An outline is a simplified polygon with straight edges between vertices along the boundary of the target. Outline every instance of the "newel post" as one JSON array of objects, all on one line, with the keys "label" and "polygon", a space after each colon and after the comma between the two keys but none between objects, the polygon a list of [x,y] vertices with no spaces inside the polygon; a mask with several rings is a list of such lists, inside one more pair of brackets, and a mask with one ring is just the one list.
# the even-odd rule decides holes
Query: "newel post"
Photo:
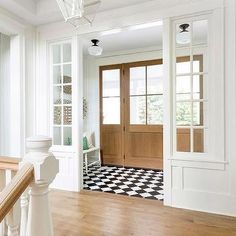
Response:
[{"label": "newel post", "polygon": [[25,157],[24,161],[32,163],[34,166],[35,178],[34,182],[30,185],[30,189],[29,196],[30,196],[29,207],[28,220],[26,230],[26,236],[53,236],[53,227],[48,197],[49,187],[59,171],[59,164],[58,160],[54,157],[52,153],[49,153],[49,149],[52,144],[51,138],[42,136],[37,136],[26,139],[26,145],[28,152]]}]

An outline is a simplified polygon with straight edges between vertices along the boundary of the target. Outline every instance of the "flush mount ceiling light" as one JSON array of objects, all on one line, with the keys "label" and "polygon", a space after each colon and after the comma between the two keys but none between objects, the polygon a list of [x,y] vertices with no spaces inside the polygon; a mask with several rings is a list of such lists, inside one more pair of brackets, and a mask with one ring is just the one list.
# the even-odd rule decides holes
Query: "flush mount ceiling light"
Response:
[{"label": "flush mount ceiling light", "polygon": [[102,47],[98,45],[99,41],[98,39],[94,39],[90,41],[94,44],[88,48],[88,51],[90,55],[95,56],[100,56],[102,53],[103,49]]},{"label": "flush mount ceiling light", "polygon": [[178,27],[180,28],[180,32],[178,34],[177,32],[176,40],[178,44],[186,44],[190,43],[191,39],[190,38],[190,31],[189,33],[188,29],[190,25],[188,24],[182,24]]},{"label": "flush mount ceiling light", "polygon": [[66,22],[70,22],[73,26],[78,27],[83,24],[88,23],[92,24],[92,22],[93,22],[98,9],[101,3],[101,0],[56,0],[58,4],[64,18]]}]

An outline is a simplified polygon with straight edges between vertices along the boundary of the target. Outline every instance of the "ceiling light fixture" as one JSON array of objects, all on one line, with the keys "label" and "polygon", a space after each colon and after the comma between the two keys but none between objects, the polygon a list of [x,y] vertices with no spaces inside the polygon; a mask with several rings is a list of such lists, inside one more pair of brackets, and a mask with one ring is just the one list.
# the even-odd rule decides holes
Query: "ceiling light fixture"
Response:
[{"label": "ceiling light fixture", "polygon": [[98,45],[99,41],[98,39],[93,39],[90,41],[94,44],[92,45],[88,48],[88,50],[89,54],[93,56],[100,56],[102,53],[103,49],[102,47]]},{"label": "ceiling light fixture", "polygon": [[178,27],[180,28],[180,32],[179,33],[178,32],[176,36],[176,40],[178,44],[183,44],[181,45],[187,44],[191,42],[190,33],[188,29],[190,25],[188,24],[182,24]]},{"label": "ceiling light fixture", "polygon": [[96,13],[101,3],[101,0],[93,0],[89,1],[86,5],[84,0],[56,0],[64,18],[66,22],[70,22],[73,26],[78,27],[83,24],[88,23],[92,24],[95,18]]}]

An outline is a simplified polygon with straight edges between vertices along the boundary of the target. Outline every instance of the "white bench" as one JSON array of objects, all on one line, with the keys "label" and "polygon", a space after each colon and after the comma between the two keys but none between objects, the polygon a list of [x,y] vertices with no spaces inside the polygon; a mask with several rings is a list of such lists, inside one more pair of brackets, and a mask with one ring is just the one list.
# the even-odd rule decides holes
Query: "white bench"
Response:
[{"label": "white bench", "polygon": [[[86,174],[87,172],[88,174],[88,167],[93,165],[95,164],[99,164],[101,167],[101,159],[100,152],[100,148],[94,147],[92,148],[91,148],[87,150],[83,150],[83,155],[85,163]],[[93,153],[94,152],[98,152],[98,160],[93,161],[93,162],[88,164],[88,155],[89,153]]]}]

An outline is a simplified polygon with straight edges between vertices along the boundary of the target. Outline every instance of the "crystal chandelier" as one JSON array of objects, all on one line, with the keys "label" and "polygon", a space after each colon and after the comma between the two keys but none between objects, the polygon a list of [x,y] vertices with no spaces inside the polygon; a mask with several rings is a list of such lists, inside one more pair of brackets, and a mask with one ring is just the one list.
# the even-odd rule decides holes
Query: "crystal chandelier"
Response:
[{"label": "crystal chandelier", "polygon": [[94,20],[97,11],[101,3],[101,0],[56,0],[58,4],[64,18],[66,22],[68,22],[77,27],[83,24],[88,23],[92,24]]}]

